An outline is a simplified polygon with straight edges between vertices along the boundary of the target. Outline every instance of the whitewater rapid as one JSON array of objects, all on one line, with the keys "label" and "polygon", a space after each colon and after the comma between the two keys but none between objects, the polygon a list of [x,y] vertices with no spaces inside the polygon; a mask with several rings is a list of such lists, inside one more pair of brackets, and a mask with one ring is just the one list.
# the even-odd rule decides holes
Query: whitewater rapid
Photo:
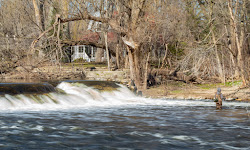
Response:
[{"label": "whitewater rapid", "polygon": [[[0,97],[0,111],[13,111],[17,110],[36,111],[55,110],[68,109],[96,108],[101,107],[120,107],[133,106],[135,107],[139,105],[144,106],[153,105],[169,107],[205,107],[214,107],[215,105],[212,100],[174,100],[158,99],[146,98],[137,96],[132,92],[124,85],[118,84],[119,88],[115,90],[111,91],[100,91],[92,87],[86,85],[82,83],[76,83],[62,82],[56,86],[58,92],[54,92],[42,94],[21,94],[15,95],[5,94]],[[244,102],[223,102],[223,107],[230,108],[246,108],[246,109],[250,108],[250,103]]]}]

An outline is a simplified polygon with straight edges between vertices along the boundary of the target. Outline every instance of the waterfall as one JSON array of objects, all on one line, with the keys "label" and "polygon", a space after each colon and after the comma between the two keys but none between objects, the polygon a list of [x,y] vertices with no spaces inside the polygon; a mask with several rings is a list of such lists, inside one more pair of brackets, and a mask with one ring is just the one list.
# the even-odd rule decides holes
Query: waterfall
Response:
[{"label": "waterfall", "polygon": [[[37,110],[49,108],[53,109],[56,108],[80,107],[97,106],[101,106],[120,105],[128,102],[128,101],[132,102],[136,100],[136,96],[126,87],[123,85],[112,83],[111,87],[110,83],[104,85],[100,85],[106,82],[86,81],[85,83],[77,82],[62,82],[55,87],[57,88],[52,87],[52,85],[46,83],[42,84],[11,84],[9,83],[5,84],[1,84],[0,88],[1,92],[0,99],[0,110],[9,109],[30,109]],[[91,84],[93,86],[86,86]],[[107,90],[103,89],[104,86]]]},{"label": "waterfall", "polygon": [[[140,97],[137,96],[126,87],[126,86],[112,82],[92,81],[76,81],[74,82],[68,81],[59,83],[55,88],[51,85],[47,83],[31,84],[0,84],[0,111],[5,110],[32,110],[36,111],[45,110],[72,109],[94,107],[115,107],[119,106],[124,107],[128,105],[130,106],[145,105],[145,106],[160,105],[168,107],[193,107],[197,106],[206,108],[207,107],[215,107],[215,103],[210,100],[177,100],[155,99]],[[223,106],[228,107],[234,107],[232,108],[241,107],[248,108],[250,105],[250,103],[238,102],[223,102]]]}]

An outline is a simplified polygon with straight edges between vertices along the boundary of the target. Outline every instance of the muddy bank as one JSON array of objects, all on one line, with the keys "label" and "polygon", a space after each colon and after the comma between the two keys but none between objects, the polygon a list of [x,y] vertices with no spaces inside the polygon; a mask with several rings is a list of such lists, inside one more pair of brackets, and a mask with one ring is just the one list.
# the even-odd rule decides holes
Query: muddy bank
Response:
[{"label": "muddy bank", "polygon": [[204,84],[198,84],[200,85],[194,84],[187,84],[179,82],[173,81],[167,81],[170,83],[163,85],[159,85],[155,86],[143,91],[144,96],[148,97],[157,98],[178,99],[214,99],[214,96],[217,89],[219,86],[222,90],[223,96],[228,100],[249,101],[250,101],[250,88],[245,88],[241,89],[240,90],[239,85],[235,85],[229,86],[221,84],[213,84],[209,85],[212,87],[208,87],[208,85]]}]

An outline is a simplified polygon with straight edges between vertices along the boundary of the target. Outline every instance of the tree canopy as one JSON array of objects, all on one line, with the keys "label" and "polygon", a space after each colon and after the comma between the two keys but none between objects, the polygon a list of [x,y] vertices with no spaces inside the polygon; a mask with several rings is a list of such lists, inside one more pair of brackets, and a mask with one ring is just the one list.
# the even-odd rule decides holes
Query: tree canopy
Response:
[{"label": "tree canopy", "polygon": [[[147,87],[147,80],[149,75],[153,69],[163,70],[167,70],[169,75],[173,75],[177,72],[181,72],[187,76],[194,76],[202,80],[209,79],[216,77],[222,82],[241,78],[244,86],[250,86],[249,70],[250,72],[249,12],[250,2],[246,0],[162,0],[31,0],[0,0],[0,38],[2,44],[0,48],[0,56],[4,63],[9,63],[15,66],[24,58],[29,58],[30,62],[26,64],[35,66],[44,61],[52,61],[56,60],[58,64],[63,62],[67,54],[65,50],[67,46],[81,44],[90,45],[104,49],[108,52],[108,56],[116,58],[117,62],[112,62],[108,58],[108,63],[113,64],[121,68],[130,68],[130,75],[140,89]],[[90,34],[94,34],[98,34],[99,40],[92,41],[85,37]],[[111,33],[117,36],[116,40],[109,40],[108,34]],[[3,65],[1,71],[4,72]]]}]

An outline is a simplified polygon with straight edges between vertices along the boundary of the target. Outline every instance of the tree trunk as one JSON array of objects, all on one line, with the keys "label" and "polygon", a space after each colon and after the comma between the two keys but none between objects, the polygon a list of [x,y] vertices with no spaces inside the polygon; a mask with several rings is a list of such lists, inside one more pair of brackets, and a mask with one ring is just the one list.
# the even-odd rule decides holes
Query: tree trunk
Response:
[{"label": "tree trunk", "polygon": [[[232,78],[236,77],[237,79],[240,76],[239,69],[236,63],[235,63],[237,59],[236,56],[236,49],[234,45],[235,45],[235,41],[234,43],[235,39],[233,35],[235,34],[230,35],[232,36],[229,35],[227,27],[225,25],[225,27],[227,34],[227,38],[228,36],[227,42],[229,50],[229,53],[232,64]],[[229,26],[230,32],[233,33],[234,33],[234,30],[232,26]],[[232,21],[230,19],[230,25]]]},{"label": "tree trunk", "polygon": [[[230,1],[231,0],[229,0],[228,7],[230,14],[232,22],[232,24],[231,24],[234,30],[233,34],[235,38],[237,51],[237,65],[239,68],[242,80],[242,87],[250,86],[249,85],[249,79],[248,75],[247,70],[245,67],[244,56],[244,41],[243,41],[245,37],[244,25],[241,25],[241,27],[240,36],[239,34],[237,26],[237,21],[235,17],[234,13],[232,9],[232,5]],[[243,8],[241,9],[245,10],[245,0],[243,2]],[[244,11],[242,15],[244,16]],[[243,17],[242,19],[244,19]]]},{"label": "tree trunk", "polygon": [[150,52],[148,52],[147,57],[146,63],[144,76],[144,80],[143,89],[146,90],[147,88],[147,82],[148,76],[148,72],[149,66],[148,68],[149,64]]},{"label": "tree trunk", "polygon": [[167,62],[167,58],[168,48],[168,44],[165,44],[165,53],[164,57],[162,61],[162,64],[161,68],[163,68],[165,64],[166,66]]},{"label": "tree trunk", "polygon": [[107,38],[107,32],[104,33],[105,35],[104,34],[105,38],[106,54],[107,58],[108,70],[110,71],[111,70],[110,63],[110,57],[108,47],[108,38],[107,40],[108,36]]},{"label": "tree trunk", "polygon": [[[218,67],[219,79],[220,77],[221,82],[225,83],[224,72],[222,68],[221,61],[218,53],[218,49],[215,37],[213,30],[212,32],[212,37],[214,45],[215,52],[216,56],[216,59]],[[212,30],[214,29],[210,29]]]},{"label": "tree trunk", "polygon": [[[43,15],[43,11],[44,3],[46,1],[42,1],[40,4],[40,10],[39,8],[36,0],[31,1],[33,2],[33,5],[35,13],[36,23],[39,29],[39,34],[42,34],[45,28],[44,25],[44,17],[42,17],[40,16]],[[38,57],[41,58],[45,57],[44,56],[44,53],[39,49]],[[38,43],[40,48],[41,46],[42,48],[43,43],[40,41]],[[43,20],[41,19],[43,18]]]},{"label": "tree trunk", "polygon": [[[104,36],[106,49],[106,53],[107,59],[108,68],[109,72],[111,70],[110,61],[110,56],[108,46],[108,25],[106,24],[104,24],[103,27]],[[108,2],[103,0],[101,2],[101,8],[102,8],[101,12],[101,16],[104,16],[104,12],[105,14],[106,19],[108,16]]]},{"label": "tree trunk", "polygon": [[129,56],[128,53],[125,57],[125,64],[124,68],[128,69],[129,67]]},{"label": "tree trunk", "polygon": [[134,60],[135,76],[135,82],[137,86],[138,89],[141,89],[142,87],[142,80],[141,76],[142,78],[142,73],[143,73],[141,69],[141,67],[144,67],[138,62],[142,62],[144,61],[139,59],[139,53],[140,55],[139,49],[135,49],[134,52],[135,53],[132,53]]},{"label": "tree trunk", "polygon": [[45,1],[47,0],[41,0],[40,3],[40,10],[39,8],[41,20],[41,25],[42,31],[45,31],[45,20],[44,9]]},{"label": "tree trunk", "polygon": [[240,62],[240,66],[242,73],[242,77],[243,85],[241,86],[245,87],[250,86],[250,81],[247,67],[246,66],[247,55],[246,50],[245,42],[247,38],[246,37],[246,33],[245,28],[246,30],[246,25],[247,23],[245,18],[246,18],[247,9],[246,8],[246,0],[243,0],[243,5],[241,10],[242,18],[239,18],[245,23],[241,23],[240,26],[240,36],[239,38],[240,42],[239,40],[240,44],[239,42],[241,48],[240,57],[239,55],[240,59],[239,58]]},{"label": "tree trunk", "polygon": [[104,50],[101,48],[97,48],[97,50],[95,56],[96,60],[95,58],[95,62],[102,62],[102,58],[104,55]]},{"label": "tree trunk", "polygon": [[[68,0],[65,0],[58,2],[61,3],[61,8],[63,16],[61,17],[66,18],[68,18],[69,12],[69,2]],[[67,25],[64,25],[62,29],[63,29],[63,34],[64,32],[63,36],[64,34],[64,38],[70,39],[70,28],[69,23],[69,22],[65,24]]]},{"label": "tree trunk", "polygon": [[129,59],[130,69],[131,79],[135,81],[134,82],[136,85],[138,90],[141,90],[143,87],[143,77],[144,75],[142,70],[143,64],[145,59],[142,59],[139,57],[140,55],[139,49],[136,49],[130,48],[128,46],[127,50],[128,48]]},{"label": "tree trunk", "polygon": [[132,81],[133,79],[135,82],[135,73],[134,62],[132,52],[128,46],[127,47],[129,61],[130,77]]},{"label": "tree trunk", "polygon": [[116,47],[116,65],[119,70],[120,66],[120,63],[119,60],[120,62],[119,57],[119,44],[117,44]]},{"label": "tree trunk", "polygon": [[33,0],[33,5],[35,13],[36,22],[38,27],[39,27],[40,33],[41,35],[42,31],[42,26],[40,13],[39,8],[37,4],[37,1],[35,0]]}]

